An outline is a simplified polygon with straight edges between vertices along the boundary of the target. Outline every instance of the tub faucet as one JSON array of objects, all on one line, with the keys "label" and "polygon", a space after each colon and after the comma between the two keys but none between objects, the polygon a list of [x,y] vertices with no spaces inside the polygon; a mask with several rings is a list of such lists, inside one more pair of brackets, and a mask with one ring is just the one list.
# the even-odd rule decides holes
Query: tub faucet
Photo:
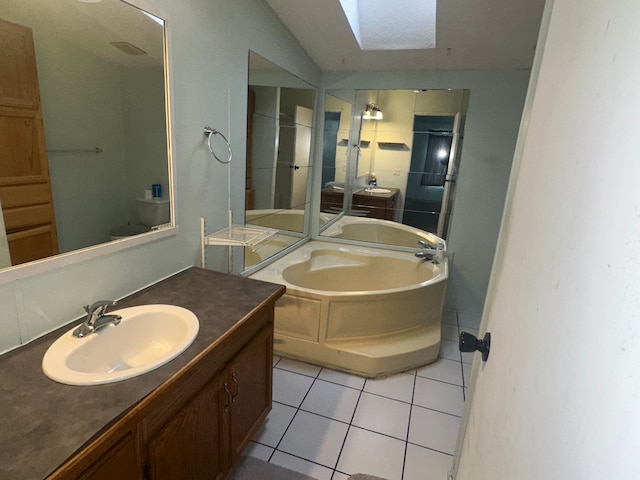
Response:
[{"label": "tub faucet", "polygon": [[73,336],[80,338],[82,338],[92,333],[109,324],[118,325],[122,318],[120,315],[105,315],[107,308],[116,304],[116,301],[103,300],[97,301],[90,305],[85,305],[84,308],[87,314],[84,322],[73,331]]},{"label": "tub faucet", "polygon": [[421,247],[415,254],[416,257],[428,260],[431,260],[433,264],[438,264],[443,261],[446,254],[444,250],[444,244],[441,242],[439,242],[433,247],[427,242],[423,240],[419,240],[418,242]]}]

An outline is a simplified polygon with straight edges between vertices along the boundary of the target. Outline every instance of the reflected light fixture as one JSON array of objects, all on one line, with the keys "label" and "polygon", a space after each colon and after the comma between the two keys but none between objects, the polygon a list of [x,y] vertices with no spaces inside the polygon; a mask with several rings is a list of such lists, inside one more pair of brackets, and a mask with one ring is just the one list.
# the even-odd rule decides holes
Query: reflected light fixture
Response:
[{"label": "reflected light fixture", "polygon": [[383,120],[383,114],[380,108],[376,104],[370,103],[365,106],[365,110],[362,118],[366,120]]},{"label": "reflected light fixture", "polygon": [[447,158],[449,153],[447,149],[441,148],[437,153],[437,158],[441,160]]}]

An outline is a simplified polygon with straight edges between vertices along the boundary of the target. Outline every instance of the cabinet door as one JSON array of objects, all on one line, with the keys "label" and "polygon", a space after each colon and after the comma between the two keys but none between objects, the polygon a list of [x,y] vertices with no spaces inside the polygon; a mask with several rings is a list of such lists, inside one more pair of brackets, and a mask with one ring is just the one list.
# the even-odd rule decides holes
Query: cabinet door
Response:
[{"label": "cabinet door", "polygon": [[145,469],[150,480],[194,480],[222,478],[225,467],[222,457],[223,432],[221,426],[221,386],[224,379],[221,375],[208,384],[177,412],[148,442],[148,464]]},{"label": "cabinet door", "polygon": [[230,434],[232,462],[238,458],[271,409],[272,381],[272,367],[273,337],[271,328],[265,328],[245,346],[229,365],[227,382],[232,395],[230,414]]},{"label": "cabinet door", "polygon": [[54,210],[39,92],[35,51],[31,28],[0,20],[0,56],[2,60],[2,73],[0,77],[0,198],[12,264],[14,265],[58,254],[58,244]]},{"label": "cabinet door", "polygon": [[136,436],[132,431],[110,449],[108,453],[85,472],[80,478],[83,480],[106,480],[121,479],[134,480],[143,479],[139,452],[137,448]]}]

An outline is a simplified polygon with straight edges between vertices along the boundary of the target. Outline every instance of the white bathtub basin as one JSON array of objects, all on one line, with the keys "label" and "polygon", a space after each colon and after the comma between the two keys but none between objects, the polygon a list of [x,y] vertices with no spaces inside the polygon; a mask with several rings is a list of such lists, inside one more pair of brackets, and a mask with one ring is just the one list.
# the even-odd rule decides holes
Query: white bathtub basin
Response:
[{"label": "white bathtub basin", "polygon": [[312,240],[250,276],[256,279],[286,285],[286,293],[276,302],[274,349],[278,354],[329,366],[368,377],[380,377],[422,366],[437,359],[441,340],[441,320],[448,276],[448,258],[438,264],[417,258],[410,252]]},{"label": "white bathtub basin", "polygon": [[442,239],[429,232],[423,231],[413,227],[392,221],[372,218],[362,218],[349,216],[345,216],[322,233],[322,235],[337,238],[367,242],[378,243],[413,248],[420,248],[419,241],[425,241],[434,247],[439,243],[441,243],[446,246],[446,242]]},{"label": "white bathtub basin", "polygon": [[339,290],[339,292],[371,292],[404,288],[420,284],[430,280],[438,273],[435,269],[425,267],[423,263],[410,256],[406,259],[381,255],[377,256],[360,255],[333,249],[316,249],[310,253],[308,259],[288,266],[281,271],[282,277],[288,284],[304,288],[324,291]]},{"label": "white bathtub basin", "polygon": [[42,367],[45,374],[53,380],[70,385],[93,385],[117,382],[146,373],[167,363],[183,352],[194,341],[199,329],[199,324],[196,316],[190,310],[170,305],[145,305],[117,310],[109,313],[122,316],[121,324],[107,326],[83,338],[74,337],[73,332],[77,325],[61,336],[52,344],[43,357]]}]

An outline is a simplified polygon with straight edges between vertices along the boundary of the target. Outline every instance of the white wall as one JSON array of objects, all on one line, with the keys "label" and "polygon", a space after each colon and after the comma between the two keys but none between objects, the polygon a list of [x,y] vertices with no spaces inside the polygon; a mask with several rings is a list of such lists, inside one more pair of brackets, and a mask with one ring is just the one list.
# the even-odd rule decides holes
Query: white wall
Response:
[{"label": "white wall", "polygon": [[[173,158],[179,231],[177,235],[34,275],[22,274],[20,279],[0,273],[0,352],[29,340],[82,315],[82,305],[100,298],[118,298],[199,261],[199,217],[205,216],[210,233],[227,225],[227,177],[225,167],[212,160],[206,146],[203,128],[206,123],[225,132],[234,146],[234,157],[239,160],[231,166],[231,185],[244,185],[244,167],[246,127],[248,49],[253,50],[313,84],[319,84],[320,73],[293,37],[264,3],[253,0],[136,0],[132,2],[167,20],[172,98]],[[244,188],[232,188],[231,201],[235,216],[242,218],[244,207]],[[224,254],[211,253],[209,267],[224,270],[226,266]]]},{"label": "white wall", "polygon": [[539,75],[532,102],[526,109],[498,250],[481,329],[492,332],[491,356],[472,380],[473,397],[457,480],[519,479],[640,479],[640,410],[637,403],[640,396],[640,321],[640,195],[637,184],[640,177],[640,137],[637,132],[640,103],[640,28],[640,4],[634,0],[557,0],[546,5],[552,9],[547,39],[538,49]]},{"label": "white wall", "polygon": [[431,72],[423,71],[359,73],[339,72],[324,72],[323,77],[323,89],[352,89],[469,89],[470,93],[456,197],[451,223],[448,247],[455,255],[450,274],[446,307],[477,314],[482,311],[498,234],[517,134],[530,72],[526,70],[497,70],[493,71],[453,71]]}]

